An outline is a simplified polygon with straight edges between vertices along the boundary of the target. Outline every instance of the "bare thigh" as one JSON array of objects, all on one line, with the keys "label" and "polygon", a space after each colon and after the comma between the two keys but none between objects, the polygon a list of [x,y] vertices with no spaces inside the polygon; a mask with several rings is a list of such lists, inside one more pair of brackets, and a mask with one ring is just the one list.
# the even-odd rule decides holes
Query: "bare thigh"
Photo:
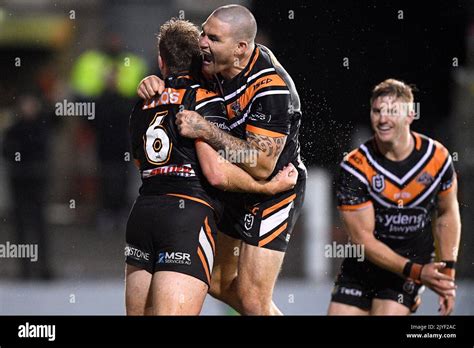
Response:
[{"label": "bare thigh", "polygon": [[158,315],[198,315],[201,311],[204,300],[208,290],[207,284],[197,278],[181,273],[166,271],[161,271],[154,274],[152,280],[152,296],[153,314]]},{"label": "bare thigh", "polygon": [[410,309],[402,304],[392,300],[373,299],[372,306],[370,314],[373,315],[410,315]]},{"label": "bare thigh", "polygon": [[331,301],[328,310],[328,315],[357,315],[366,316],[370,314],[369,310],[365,310],[358,307],[341,303]]},{"label": "bare thigh", "polygon": [[127,315],[145,315],[145,309],[150,305],[151,299],[149,295],[152,277],[150,273],[142,269],[126,264],[126,286],[125,293],[126,311]]}]

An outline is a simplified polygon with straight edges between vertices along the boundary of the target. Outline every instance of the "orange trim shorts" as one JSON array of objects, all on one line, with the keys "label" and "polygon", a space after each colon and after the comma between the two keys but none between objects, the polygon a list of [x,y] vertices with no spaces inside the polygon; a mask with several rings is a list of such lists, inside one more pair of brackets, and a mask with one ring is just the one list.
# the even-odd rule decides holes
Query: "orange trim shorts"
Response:
[{"label": "orange trim shorts", "polygon": [[233,238],[241,240],[248,244],[273,250],[285,252],[287,248],[291,235],[293,229],[300,214],[304,200],[306,179],[302,178],[292,190],[281,193],[274,196],[268,196],[249,194],[229,194],[224,201],[224,210],[222,219],[219,221],[218,226],[219,231]]},{"label": "orange trim shorts", "polygon": [[217,229],[213,209],[206,204],[193,200],[172,195],[159,195],[155,196],[139,196],[135,202],[130,214],[127,225],[125,255],[127,264],[143,269],[151,273],[162,271],[172,271],[192,276],[203,281],[209,286],[211,277],[215,253],[215,238]]}]

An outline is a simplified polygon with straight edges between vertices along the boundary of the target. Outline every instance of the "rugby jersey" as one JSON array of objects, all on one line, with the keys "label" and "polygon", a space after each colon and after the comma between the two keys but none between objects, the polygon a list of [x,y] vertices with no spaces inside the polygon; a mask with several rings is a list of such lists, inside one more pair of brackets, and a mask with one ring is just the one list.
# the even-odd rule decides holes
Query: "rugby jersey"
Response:
[{"label": "rugby jersey", "polygon": [[423,262],[429,261],[431,254],[434,250],[431,226],[432,215],[435,211],[437,197],[446,193],[452,189],[455,175],[452,159],[448,151],[441,143],[422,135],[413,132],[415,147],[411,154],[404,160],[396,162],[388,159],[378,151],[374,137],[348,154],[341,163],[340,174],[337,186],[338,209],[343,210],[359,210],[373,204],[375,212],[375,237],[383,242],[400,254],[413,260]]}]

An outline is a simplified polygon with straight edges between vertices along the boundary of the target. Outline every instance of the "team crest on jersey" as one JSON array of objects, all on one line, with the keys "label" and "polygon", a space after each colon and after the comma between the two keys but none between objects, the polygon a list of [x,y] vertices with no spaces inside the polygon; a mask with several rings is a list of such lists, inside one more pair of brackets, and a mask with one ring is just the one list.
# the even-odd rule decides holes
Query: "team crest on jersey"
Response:
[{"label": "team crest on jersey", "polygon": [[372,177],[372,187],[374,191],[378,193],[382,192],[385,188],[385,183],[384,176],[380,174],[378,174]]},{"label": "team crest on jersey", "polygon": [[244,220],[244,227],[247,229],[245,230],[250,230],[253,226],[254,221],[254,217],[253,214],[249,214],[251,213],[247,214],[246,213]]},{"label": "team crest on jersey", "polygon": [[434,180],[433,176],[427,172],[423,172],[417,179],[416,181],[426,186],[429,186]]}]

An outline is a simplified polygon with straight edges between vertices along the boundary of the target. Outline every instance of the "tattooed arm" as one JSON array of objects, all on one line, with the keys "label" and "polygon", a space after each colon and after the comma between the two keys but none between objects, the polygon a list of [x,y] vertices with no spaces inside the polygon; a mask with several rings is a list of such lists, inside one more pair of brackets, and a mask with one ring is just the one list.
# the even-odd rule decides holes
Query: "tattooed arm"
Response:
[{"label": "tattooed arm", "polygon": [[176,124],[181,135],[190,138],[201,138],[227,159],[236,164],[246,171],[255,178],[259,180],[263,180],[268,178],[274,170],[279,157],[285,145],[287,136],[273,137],[254,133],[247,131],[247,140],[237,138],[223,131],[214,125],[208,122],[198,114],[192,111],[185,110],[177,114]]}]

